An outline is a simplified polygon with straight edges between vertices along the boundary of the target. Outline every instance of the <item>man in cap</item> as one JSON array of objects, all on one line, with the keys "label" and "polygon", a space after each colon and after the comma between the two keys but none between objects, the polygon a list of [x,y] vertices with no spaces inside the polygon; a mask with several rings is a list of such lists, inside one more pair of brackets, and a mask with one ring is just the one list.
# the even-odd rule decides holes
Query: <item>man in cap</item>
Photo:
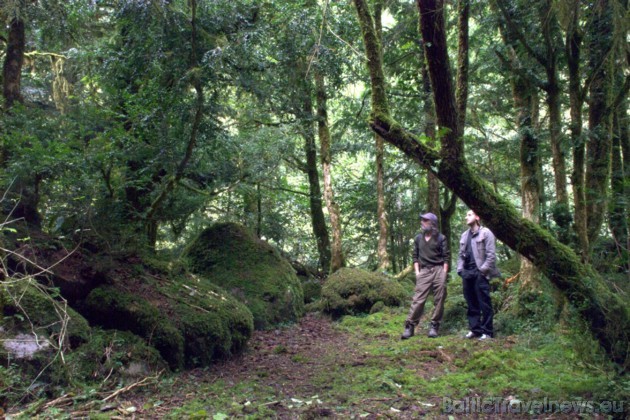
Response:
[{"label": "man in cap", "polygon": [[437,216],[431,212],[420,215],[422,231],[414,239],[413,259],[416,278],[415,291],[408,316],[405,322],[405,329],[400,339],[408,339],[414,335],[415,329],[423,312],[425,303],[429,293],[433,292],[434,302],[434,308],[431,320],[431,326],[428,336],[432,338],[437,337],[443,313],[446,296],[446,281],[450,258],[448,243],[446,237],[439,232]]},{"label": "man in cap", "polygon": [[457,274],[462,277],[464,296],[468,306],[467,313],[470,330],[465,337],[469,339],[477,338],[482,341],[493,337],[493,310],[490,295],[489,279],[501,275],[495,264],[495,238],[493,234],[488,228],[481,226],[479,216],[471,210],[466,213],[465,221],[469,227],[461,236],[457,265]]}]

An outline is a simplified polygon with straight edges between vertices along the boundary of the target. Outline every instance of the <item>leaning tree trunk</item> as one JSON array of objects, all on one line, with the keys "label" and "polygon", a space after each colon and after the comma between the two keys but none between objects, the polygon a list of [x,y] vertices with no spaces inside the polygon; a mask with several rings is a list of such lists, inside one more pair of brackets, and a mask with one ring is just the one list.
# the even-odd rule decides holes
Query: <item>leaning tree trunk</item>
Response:
[{"label": "leaning tree trunk", "polygon": [[435,172],[438,177],[486,222],[500,240],[532,261],[564,294],[588,323],[592,331],[611,358],[625,369],[628,362],[628,332],[630,328],[630,317],[626,303],[616,294],[611,293],[602,280],[590,267],[582,264],[576,254],[535,223],[521,217],[511,204],[494,192],[466,163],[462,138],[457,126],[457,114],[447,50],[443,0],[417,0],[421,18],[421,30],[430,72],[439,126],[448,131],[441,140],[441,148],[439,152],[426,146],[414,135],[391,118],[388,107],[381,56],[377,47],[373,24],[366,0],[353,0],[356,8],[365,46],[372,90],[372,110],[370,126],[385,139],[424,167]]},{"label": "leaning tree trunk", "polygon": [[334,193],[332,184],[331,163],[331,137],[328,125],[327,110],[327,96],[324,78],[321,74],[317,73],[315,76],[316,81],[318,129],[321,152],[320,157],[322,165],[322,169],[324,185],[324,197],[329,215],[332,234],[331,259],[330,273],[333,273],[345,266],[342,245],[342,235],[341,216],[339,207],[334,197]]}]

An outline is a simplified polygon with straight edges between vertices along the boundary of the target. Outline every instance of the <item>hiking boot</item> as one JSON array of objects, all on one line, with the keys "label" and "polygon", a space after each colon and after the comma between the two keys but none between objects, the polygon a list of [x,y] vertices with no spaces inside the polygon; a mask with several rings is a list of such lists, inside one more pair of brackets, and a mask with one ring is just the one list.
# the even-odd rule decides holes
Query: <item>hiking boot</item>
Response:
[{"label": "hiking boot", "polygon": [[401,339],[403,340],[411,338],[414,334],[415,326],[414,326],[410,324],[406,324],[405,327],[405,329],[402,335],[401,334]]},{"label": "hiking boot", "polygon": [[491,339],[492,337],[486,334],[482,334],[478,339],[480,341],[485,341]]},{"label": "hiking boot", "polygon": [[467,339],[472,339],[480,336],[478,334],[473,332],[474,331],[470,331],[463,337]]},{"label": "hiking boot", "polygon": [[428,333],[428,337],[433,338],[439,337],[438,336],[438,326],[434,324],[432,324],[430,329]]}]

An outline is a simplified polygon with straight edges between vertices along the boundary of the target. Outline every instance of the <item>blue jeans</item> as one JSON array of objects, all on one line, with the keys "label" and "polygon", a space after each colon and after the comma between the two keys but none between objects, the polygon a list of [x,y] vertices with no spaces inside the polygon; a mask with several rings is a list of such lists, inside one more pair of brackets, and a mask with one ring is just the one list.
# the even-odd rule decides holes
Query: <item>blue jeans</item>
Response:
[{"label": "blue jeans", "polygon": [[490,291],[489,280],[476,269],[469,270],[464,269],[461,273],[463,284],[463,293],[468,306],[467,315],[470,330],[477,335],[485,334],[493,337],[493,313]]}]

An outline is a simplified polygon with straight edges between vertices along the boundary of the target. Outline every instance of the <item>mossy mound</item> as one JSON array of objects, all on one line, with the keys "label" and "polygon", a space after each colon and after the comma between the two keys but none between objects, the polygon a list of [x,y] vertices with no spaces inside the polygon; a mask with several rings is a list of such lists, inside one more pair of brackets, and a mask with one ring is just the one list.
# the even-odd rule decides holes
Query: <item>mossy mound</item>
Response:
[{"label": "mossy mound", "polygon": [[82,378],[82,382],[88,385],[101,385],[106,378],[109,383],[119,386],[138,379],[156,374],[164,370],[168,370],[167,364],[156,349],[147,345],[143,339],[127,331],[105,330],[94,328],[89,341],[68,355],[68,366],[73,378]]},{"label": "mossy mound", "polygon": [[173,324],[171,319],[139,294],[135,294],[121,290],[113,286],[103,286],[93,290],[88,296],[85,302],[88,318],[96,324],[109,328],[132,332],[146,339],[150,345],[156,348],[173,369],[182,368],[184,359],[183,352],[183,336]]},{"label": "mossy mound", "polygon": [[5,395],[9,401],[26,401],[43,396],[55,395],[55,388],[65,386],[75,378],[71,375],[62,355],[70,354],[78,347],[89,340],[90,328],[86,320],[61,300],[56,299],[57,290],[44,287],[30,277],[0,282],[0,367],[0,395]]},{"label": "mossy mound", "polygon": [[282,257],[276,249],[256,237],[242,226],[232,223],[221,223],[206,229],[192,242],[184,254],[190,265],[190,269],[229,291],[247,306],[252,311],[255,329],[265,329],[277,324],[297,321],[304,313],[304,302],[302,285],[288,261]]},{"label": "mossy mound", "polygon": [[31,278],[27,277],[22,279],[12,280],[8,282],[0,282],[0,307],[2,315],[0,322],[5,334],[16,334],[24,332],[39,334],[49,337],[54,336],[57,343],[61,342],[63,348],[75,348],[88,339],[90,328],[87,321],[78,313],[63,302],[55,298],[58,294],[58,290],[45,287]]},{"label": "mossy mound", "polygon": [[93,322],[106,328],[130,331],[145,339],[150,345],[156,348],[172,369],[207,365],[214,360],[236,353],[243,349],[253,330],[253,319],[248,309],[222,289],[198,278],[182,277],[160,280],[145,276],[134,279],[134,284],[126,286],[121,283],[99,287],[90,293],[84,303],[86,316]]},{"label": "mossy mound", "polygon": [[354,268],[342,268],[330,276],[323,286],[320,307],[322,311],[335,317],[339,317],[348,314],[370,313],[373,307],[392,306],[400,306],[408,300],[408,294],[404,287],[397,281],[382,274]]}]

